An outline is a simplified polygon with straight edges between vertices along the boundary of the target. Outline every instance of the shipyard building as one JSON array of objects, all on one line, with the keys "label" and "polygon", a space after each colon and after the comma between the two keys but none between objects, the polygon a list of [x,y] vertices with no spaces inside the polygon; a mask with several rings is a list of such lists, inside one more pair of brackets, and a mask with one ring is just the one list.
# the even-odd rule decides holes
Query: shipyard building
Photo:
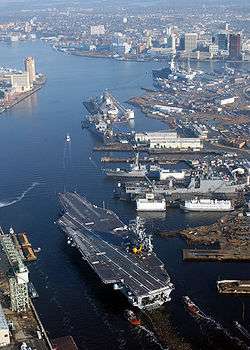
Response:
[{"label": "shipyard building", "polygon": [[151,132],[135,133],[135,141],[138,143],[143,143],[148,145],[152,149],[161,149],[163,148],[174,149],[189,150],[187,149],[197,150],[201,150],[203,147],[203,142],[201,138],[187,138],[179,137],[176,132],[171,132],[165,131],[167,132]]}]

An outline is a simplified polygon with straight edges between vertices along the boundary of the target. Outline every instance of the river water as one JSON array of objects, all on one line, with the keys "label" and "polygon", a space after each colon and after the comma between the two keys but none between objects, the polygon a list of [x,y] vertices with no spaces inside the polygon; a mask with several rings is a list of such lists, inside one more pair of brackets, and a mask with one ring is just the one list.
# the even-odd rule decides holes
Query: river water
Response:
[{"label": "river water", "polygon": [[[123,316],[124,310],[127,306],[126,302],[119,294],[102,287],[98,279],[85,263],[66,245],[64,235],[54,223],[60,213],[56,193],[65,190],[76,190],[100,206],[103,200],[108,207],[115,210],[126,223],[135,217],[135,211],[131,204],[117,201],[112,198],[113,185],[112,181],[105,179],[96,155],[90,153],[98,140],[86,130],[81,129],[81,120],[85,113],[82,104],[83,99],[100,94],[104,89],[108,89],[123,102],[133,96],[142,92],[141,87],[152,87],[151,72],[152,68],[162,67],[163,63],[122,62],[105,59],[91,59],[64,55],[39,42],[11,45],[0,44],[0,65],[23,69],[23,58],[29,55],[35,56],[38,71],[44,73],[48,79],[46,84],[41,90],[2,115],[0,121],[0,223],[6,230],[12,225],[17,232],[28,231],[33,247],[41,247],[38,261],[30,265],[31,277],[40,296],[36,303],[41,318],[51,338],[70,334],[74,337],[80,349],[160,349],[152,337],[129,327]],[[166,307],[174,324],[182,335],[193,344],[194,348],[207,349],[207,339],[197,324],[193,323],[186,314],[180,301],[181,296],[188,294],[208,313],[218,318],[225,325],[231,328],[233,320],[242,320],[242,304],[245,303],[245,325],[249,319],[249,306],[244,299],[219,297],[216,292],[216,281],[218,277],[247,278],[247,264],[189,263],[182,263],[181,250],[186,244],[176,237],[168,240],[155,237],[154,243],[156,251],[164,262],[176,289],[173,294],[173,300]],[[212,222],[218,217],[214,214],[185,214],[177,209],[170,209],[164,219],[159,218],[147,219],[147,228],[153,233],[157,227],[174,230],[190,225],[196,225]],[[136,108],[135,130],[158,130],[165,127],[161,122],[145,118]],[[71,150],[65,148],[65,136],[68,132],[71,136]],[[206,65],[208,70],[214,67]]]}]

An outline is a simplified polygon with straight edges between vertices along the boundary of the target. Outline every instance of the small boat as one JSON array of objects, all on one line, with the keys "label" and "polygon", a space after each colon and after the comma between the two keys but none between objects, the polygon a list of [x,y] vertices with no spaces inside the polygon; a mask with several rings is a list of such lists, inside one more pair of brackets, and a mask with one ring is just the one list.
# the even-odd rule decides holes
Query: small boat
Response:
[{"label": "small boat", "polygon": [[69,142],[71,141],[71,138],[69,134],[67,134],[66,137],[66,141]]},{"label": "small boat", "polygon": [[33,298],[38,298],[39,296],[32,282],[29,282],[28,285],[28,292],[30,297]]},{"label": "small boat", "polygon": [[35,253],[37,253],[41,252],[41,248],[39,247],[35,249],[33,249]]},{"label": "small boat", "polygon": [[132,310],[126,310],[125,312],[125,316],[130,323],[131,325],[135,326],[139,326],[141,325],[141,321]]},{"label": "small boat", "polygon": [[188,311],[188,312],[194,316],[206,319],[208,319],[208,316],[202,311],[200,309],[188,296],[184,296],[183,299],[184,304],[185,304]]}]

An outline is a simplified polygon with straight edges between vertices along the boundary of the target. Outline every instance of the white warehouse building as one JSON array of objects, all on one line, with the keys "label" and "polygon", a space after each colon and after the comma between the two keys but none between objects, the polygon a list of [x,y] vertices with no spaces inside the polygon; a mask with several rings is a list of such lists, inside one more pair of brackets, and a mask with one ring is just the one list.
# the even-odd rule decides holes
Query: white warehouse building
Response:
[{"label": "white warehouse building", "polygon": [[166,138],[172,138],[174,139],[178,137],[177,134],[177,132],[167,131],[161,131],[157,132],[146,132],[136,133],[135,136],[135,141],[138,143],[148,143],[152,140],[154,140]]},{"label": "white warehouse building", "polygon": [[165,148],[170,149],[177,149],[186,150],[190,149],[195,150],[201,150],[203,147],[203,142],[201,138],[185,138],[179,137],[176,132],[156,132],[148,133],[139,133],[135,134],[135,139],[137,143],[147,143],[151,149],[161,149]]}]

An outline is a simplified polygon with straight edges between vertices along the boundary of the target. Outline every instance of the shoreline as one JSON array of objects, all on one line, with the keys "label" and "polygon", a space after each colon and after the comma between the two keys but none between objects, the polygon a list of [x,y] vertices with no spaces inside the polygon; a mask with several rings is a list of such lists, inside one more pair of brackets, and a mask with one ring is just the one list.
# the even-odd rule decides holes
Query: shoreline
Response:
[{"label": "shoreline", "polygon": [[[145,62],[164,61],[171,57],[163,56],[165,57],[146,58],[126,57],[115,57],[110,53],[105,54],[103,53],[93,53],[93,54],[88,51],[77,51],[73,52],[69,51],[62,51],[59,49],[55,49],[57,52],[61,53],[65,53],[69,55],[81,57],[92,58],[98,58],[113,59],[118,61],[127,62]],[[250,64],[250,60],[239,60],[221,59],[217,58],[213,59],[208,59],[210,58],[204,59],[190,58],[191,63],[192,62],[214,62],[235,63],[239,63]],[[187,60],[188,59],[184,57],[182,58],[177,58],[176,61],[178,62],[182,62]]]}]

